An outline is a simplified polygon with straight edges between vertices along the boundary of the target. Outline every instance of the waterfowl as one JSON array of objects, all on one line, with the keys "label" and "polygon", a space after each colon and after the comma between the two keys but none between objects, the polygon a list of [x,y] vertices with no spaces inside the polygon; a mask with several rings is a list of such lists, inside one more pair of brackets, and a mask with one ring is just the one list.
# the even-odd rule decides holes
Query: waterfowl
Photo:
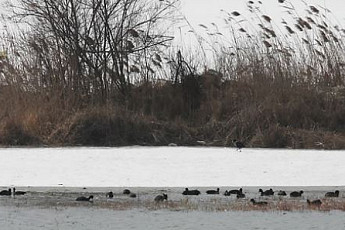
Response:
[{"label": "waterfowl", "polygon": [[339,197],[339,190],[334,191],[336,192],[327,192],[325,195],[325,197]]},{"label": "waterfowl", "polygon": [[240,194],[244,194],[242,192],[242,188],[241,188],[237,190],[236,189],[234,190],[228,190],[230,191],[226,190],[224,193],[224,196],[230,196],[232,194],[236,194],[234,195]]},{"label": "waterfowl", "polygon": [[253,199],[251,199],[250,202],[252,202],[253,205],[257,205],[262,206],[269,204],[268,203],[264,201],[258,201],[258,202]]},{"label": "waterfowl", "polygon": [[129,197],[134,198],[138,197],[137,196],[136,194],[131,192],[129,195]]},{"label": "waterfowl", "polygon": [[239,199],[240,198],[245,198],[245,194],[241,193],[240,193],[235,196]]},{"label": "waterfowl", "polygon": [[264,191],[261,189],[259,189],[259,191],[261,194],[261,196],[267,196],[274,195],[274,192],[271,187],[269,190]]},{"label": "waterfowl", "polygon": [[321,206],[322,202],[320,199],[315,200],[311,201],[308,199],[307,200],[308,205],[315,206]]},{"label": "waterfowl", "polygon": [[79,197],[75,200],[78,201],[87,201],[92,202],[94,197],[92,196],[94,195],[90,195],[88,198],[84,196]]},{"label": "waterfowl", "polygon": [[279,196],[286,196],[287,195],[285,191],[280,190],[278,193]]},{"label": "waterfowl", "polygon": [[11,196],[12,193],[10,187],[8,190],[4,190],[0,191],[0,195],[3,196]]},{"label": "waterfowl", "polygon": [[123,191],[123,195],[124,194],[128,195],[132,192],[128,189],[124,189]]},{"label": "waterfowl", "polygon": [[242,151],[240,150],[246,146],[242,143],[244,142],[238,141],[235,139],[233,141],[234,146],[237,148],[237,151]]},{"label": "waterfowl", "polygon": [[24,195],[27,193],[23,191],[16,191],[16,188],[13,188],[13,195]]},{"label": "waterfowl", "polygon": [[219,194],[219,190],[221,189],[217,188],[217,190],[208,190],[207,189],[206,194]]},{"label": "waterfowl", "polygon": [[163,202],[163,201],[168,199],[168,198],[167,194],[163,193],[162,195],[157,195],[154,199],[155,202]]},{"label": "waterfowl", "polygon": [[241,188],[237,190],[236,189],[232,190],[230,190],[228,191],[229,195],[233,194],[237,195],[238,194],[242,194],[242,188]]},{"label": "waterfowl", "polygon": [[301,191],[297,192],[299,191],[295,191],[290,193],[290,197],[301,197],[301,196],[303,193],[302,189]]},{"label": "waterfowl", "polygon": [[184,190],[182,194],[185,195],[199,195],[200,193],[200,191],[198,190],[190,190],[187,188],[185,188],[185,192]]},{"label": "waterfowl", "polygon": [[106,197],[111,198],[115,197],[114,196],[113,192],[111,190],[110,192],[106,193]]}]

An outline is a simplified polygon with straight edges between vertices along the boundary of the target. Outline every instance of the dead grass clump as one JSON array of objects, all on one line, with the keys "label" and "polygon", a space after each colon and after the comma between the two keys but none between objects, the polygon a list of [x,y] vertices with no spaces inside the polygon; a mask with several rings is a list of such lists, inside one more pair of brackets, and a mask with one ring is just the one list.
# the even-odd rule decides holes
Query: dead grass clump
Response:
[{"label": "dead grass clump", "polygon": [[345,211],[345,202],[343,200],[335,199],[323,199],[322,201],[321,210],[326,211],[336,210]]},{"label": "dead grass clump", "polygon": [[291,206],[288,202],[284,201],[278,201],[277,204],[277,209],[283,211],[292,211],[292,207]]},{"label": "dead grass clump", "polygon": [[170,81],[158,82],[155,83],[151,82],[146,82],[133,87],[130,98],[127,103],[130,110],[148,116],[153,116],[162,121],[171,121],[183,119],[190,122],[194,122],[194,119],[199,119],[197,113],[201,103],[201,93],[199,76],[186,76],[182,82],[174,83]]},{"label": "dead grass clump", "polygon": [[277,125],[275,126],[270,126],[269,129],[263,131],[259,130],[256,135],[251,138],[250,143],[251,146],[260,147],[290,148],[299,149],[345,149],[345,135],[327,131],[319,130],[313,130],[297,129],[290,127],[282,127]]},{"label": "dead grass clump", "polygon": [[10,146],[20,146],[27,145],[25,146],[39,145],[41,142],[37,137],[33,135],[25,129],[24,125],[15,121],[11,119],[7,119],[6,121],[2,120],[0,130],[0,143],[1,145]]},{"label": "dead grass clump", "polygon": [[342,134],[338,134],[338,133],[320,130],[313,130],[293,129],[287,129],[287,135],[292,148],[296,148],[317,149],[344,149],[345,145],[345,136]]},{"label": "dead grass clump", "polygon": [[110,105],[108,106],[99,106],[78,111],[63,122],[55,132],[53,132],[49,138],[50,141],[56,141],[55,144],[72,145],[99,146],[112,146],[135,145],[151,145],[155,146],[162,145],[167,145],[172,142],[181,145],[191,145],[197,142],[193,140],[194,132],[182,123],[173,123],[158,121],[152,116],[139,115],[139,114],[121,109],[116,109]]},{"label": "dead grass clump", "polygon": [[262,131],[258,131],[256,135],[252,138],[251,143],[253,145],[259,147],[266,147],[268,146],[274,148],[285,148],[291,146],[290,140],[289,139],[287,135],[286,128],[281,127],[278,125],[271,125],[268,127],[269,128]]},{"label": "dead grass clump", "polygon": [[139,119],[135,116],[132,116],[126,113],[121,113],[105,108],[92,108],[94,109],[85,110],[74,115],[74,117],[68,127],[67,134],[65,137],[68,143],[79,145],[94,146],[128,145],[154,143],[154,141],[148,122],[144,119]]}]

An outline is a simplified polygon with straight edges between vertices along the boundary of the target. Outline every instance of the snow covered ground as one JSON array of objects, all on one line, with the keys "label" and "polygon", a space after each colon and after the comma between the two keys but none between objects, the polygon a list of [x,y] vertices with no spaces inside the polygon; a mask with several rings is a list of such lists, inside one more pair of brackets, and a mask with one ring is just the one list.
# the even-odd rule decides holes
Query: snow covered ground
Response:
[{"label": "snow covered ground", "polygon": [[240,152],[233,148],[199,147],[132,147],[110,148],[4,148],[0,149],[0,167],[1,171],[0,186],[42,186],[91,187],[184,187],[241,186],[345,186],[344,178],[345,172],[345,151],[261,149],[244,149]]}]

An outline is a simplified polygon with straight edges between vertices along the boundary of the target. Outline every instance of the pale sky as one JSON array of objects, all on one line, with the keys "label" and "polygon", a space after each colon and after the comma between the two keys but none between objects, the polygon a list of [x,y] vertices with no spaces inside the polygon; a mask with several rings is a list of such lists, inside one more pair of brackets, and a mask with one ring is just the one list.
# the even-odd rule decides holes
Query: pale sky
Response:
[{"label": "pale sky", "polygon": [[[220,26],[222,25],[225,14],[222,10],[230,13],[234,11],[249,15],[247,7],[248,0],[180,0],[182,12],[193,26],[197,28],[200,23],[209,26],[213,22]],[[334,20],[335,18],[337,24],[345,25],[345,16],[344,12],[345,8],[345,0],[303,0],[309,5],[313,5],[320,9],[323,7],[331,10]],[[257,0],[253,0],[255,6],[260,6],[262,12],[272,17],[275,24],[280,24],[282,18],[288,17],[288,13],[284,12],[283,4],[278,3],[278,0],[261,0],[262,4],[259,4]],[[305,13],[306,6],[302,2],[302,0],[286,0],[284,4],[292,3],[301,14]]]},{"label": "pale sky", "polygon": [[[247,5],[249,0],[181,0],[181,12],[196,31],[202,35],[205,30],[198,25],[202,24],[212,28],[211,23],[214,22],[218,27],[221,33],[223,28],[225,28],[224,19],[226,15],[225,11],[230,13],[234,11],[238,11],[242,14],[247,14],[246,19],[253,24],[257,24],[248,12]],[[317,6],[320,9],[324,7],[332,11],[335,24],[339,24],[343,29],[345,26],[345,15],[343,12],[345,9],[345,0],[303,0],[309,5]],[[259,4],[259,0],[251,0],[254,2],[254,6],[259,6],[262,12],[272,17],[274,25],[280,25],[282,18],[289,18],[288,14],[284,10],[278,0],[261,0],[262,4]],[[188,45],[195,43],[187,38],[194,36],[189,33],[190,28],[185,22],[174,26],[171,30],[176,31],[175,38],[175,45]],[[303,4],[302,0],[285,0],[285,4],[291,3],[300,11],[299,13],[304,14],[307,7]],[[0,6],[6,1],[15,1],[13,0],[0,0]],[[0,8],[0,12],[4,10]]]},{"label": "pale sky", "polygon": [[[245,11],[248,0],[185,0],[181,0],[182,10],[191,21],[197,23],[204,23],[209,22],[215,20],[220,20],[222,17],[221,9],[225,10],[229,12],[236,10],[240,12]],[[345,0],[305,0],[306,4],[317,6],[321,6],[330,9],[336,17],[344,22],[345,17],[344,13],[345,7]],[[281,16],[281,9],[279,6],[278,0],[261,0],[262,4],[258,4],[258,0],[254,0],[255,5],[260,5],[263,11],[273,17],[273,15],[277,17]],[[302,9],[304,8],[301,0],[287,0],[286,3],[290,2],[298,8]]]},{"label": "pale sky", "polygon": [[[200,23],[210,28],[215,28],[210,24],[214,22],[221,32],[226,27],[223,20],[226,16],[225,11],[230,13],[236,10],[247,17],[244,18],[254,25],[258,24],[257,19],[253,19],[253,15],[249,13],[247,6],[249,0],[181,0],[181,11],[196,31],[202,35],[205,30],[204,28],[200,27]],[[329,9],[332,13],[327,12],[327,18],[333,21],[332,25],[338,25],[342,28],[345,28],[345,16],[344,12],[345,8],[345,0],[303,0],[308,6],[305,5],[302,0],[285,0],[284,4],[279,3],[278,0],[261,0],[262,4],[259,4],[259,0],[251,0],[254,2],[253,6],[259,6],[263,14],[269,15],[272,19],[272,25],[280,27],[282,19],[283,18],[287,20],[291,19],[291,17],[282,6],[292,3],[300,16],[306,16],[306,9],[311,5],[317,7],[321,13],[326,13],[326,10],[321,11],[323,7]],[[176,35],[175,43],[177,46],[182,44],[187,45],[194,44],[194,42],[189,41],[187,37],[193,37],[190,32],[188,34],[189,27],[185,25],[181,30],[180,25],[177,25],[174,31],[178,31]]]},{"label": "pale sky", "polygon": [[[220,10],[224,10],[228,12],[237,11],[245,13],[246,12],[248,13],[246,6],[249,0],[181,0],[181,13],[184,14],[193,27],[198,27],[199,23],[200,24],[210,25],[211,21],[221,26],[225,13]],[[304,0],[307,4],[317,6],[321,6],[330,9],[333,13],[337,19],[340,25],[345,25],[345,16],[344,12],[345,8],[345,0]],[[278,3],[278,0],[261,0],[262,4],[258,4],[259,0],[253,0],[254,5],[260,6],[263,12],[272,17],[276,19],[278,24],[282,16],[286,16],[282,11],[281,4]],[[300,9],[306,9],[303,5],[302,0],[286,0],[285,3],[291,3]],[[0,0],[0,12],[3,12],[2,6],[4,2],[14,2],[17,0]]]}]

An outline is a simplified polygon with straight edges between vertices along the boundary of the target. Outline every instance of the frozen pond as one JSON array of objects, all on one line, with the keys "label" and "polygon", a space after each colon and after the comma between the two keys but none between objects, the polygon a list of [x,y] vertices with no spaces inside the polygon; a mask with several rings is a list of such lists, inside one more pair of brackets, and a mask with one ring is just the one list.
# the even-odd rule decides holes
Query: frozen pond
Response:
[{"label": "frozen pond", "polygon": [[[74,229],[78,230],[93,229],[208,229],[345,229],[345,212],[332,210],[344,210],[345,206],[344,193],[345,151],[288,150],[268,149],[244,149],[240,153],[233,148],[171,147],[126,147],[122,148],[0,148],[0,190],[15,186],[29,193],[21,197],[0,197],[0,223],[3,229],[31,230],[35,229]],[[289,191],[304,189],[303,198],[294,199],[287,197],[281,198],[277,196],[266,198],[259,197],[258,188],[262,186],[265,190],[271,187],[276,191],[282,189]],[[243,187],[246,195],[245,200],[232,197],[206,195],[205,190],[220,187],[222,194],[225,189]],[[181,193],[185,187],[201,189],[202,196],[185,198]],[[95,195],[95,202],[81,205],[74,200],[78,195]],[[268,201],[268,208],[261,210],[251,206],[250,198]],[[169,201],[157,207],[152,199],[163,192],[168,193]],[[309,208],[305,199],[322,199],[323,203],[321,209]],[[135,191],[138,196],[134,200],[120,194],[125,187]],[[331,191],[340,190],[340,197],[335,199],[324,199],[325,191]],[[105,197],[105,193],[111,190],[117,195],[110,201]]]},{"label": "frozen pond", "polygon": [[[345,229],[345,211],[325,211],[327,207],[320,209],[310,208],[306,203],[306,199],[321,198],[326,207],[331,202],[344,204],[344,187],[338,188],[342,191],[341,198],[324,198],[325,191],[333,190],[336,188],[314,187],[302,187],[306,194],[301,198],[295,198],[272,196],[274,197],[258,197],[258,187],[243,187],[246,199],[237,199],[233,196],[213,195],[206,195],[205,191],[210,188],[199,188],[202,193],[198,196],[184,196],[180,193],[184,188],[130,188],[138,195],[135,199],[121,193],[123,188],[52,188],[48,187],[36,188],[24,188],[28,193],[23,196],[9,197],[0,197],[0,224],[3,229],[24,230],[73,230],[116,229],[122,230],[133,229],[157,230],[166,229],[174,229],[178,230],[189,229],[207,230],[212,229],[260,229],[335,229]],[[254,208],[248,200],[253,197],[267,201],[269,208]],[[169,195],[169,201],[161,203],[152,202],[155,196],[164,191]],[[95,198],[93,203],[75,201],[76,196],[93,194]],[[292,204],[298,210],[286,210],[282,205],[283,211],[275,208],[282,204]],[[106,198],[105,191],[113,190],[115,195],[113,199]],[[287,191],[298,190],[293,187],[281,187]],[[241,209],[236,211],[230,209],[231,207]],[[221,187],[222,192],[226,189]]]},{"label": "frozen pond", "polygon": [[195,147],[125,147],[121,148],[6,148],[0,149],[0,167],[1,171],[0,186],[45,186],[92,187],[156,187],[229,186],[345,186],[344,178],[345,172],[345,151],[299,150],[265,149],[244,149],[240,153],[233,148]]}]

